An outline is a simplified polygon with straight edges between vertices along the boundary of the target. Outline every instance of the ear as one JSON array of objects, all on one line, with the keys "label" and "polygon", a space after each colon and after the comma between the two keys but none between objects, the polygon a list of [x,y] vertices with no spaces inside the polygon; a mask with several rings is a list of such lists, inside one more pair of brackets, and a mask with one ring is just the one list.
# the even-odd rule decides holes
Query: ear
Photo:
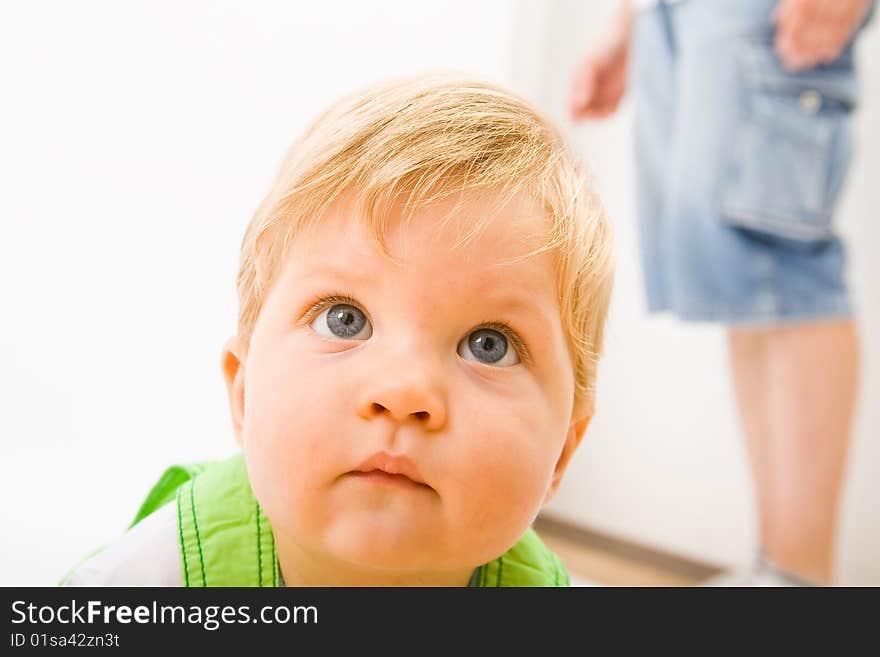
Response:
[{"label": "ear", "polygon": [[588,426],[593,416],[586,416],[577,420],[573,420],[569,428],[561,453],[554,469],[551,483],[543,500],[543,504],[547,504],[554,496],[561,482],[573,455],[581,442]]},{"label": "ear", "polygon": [[221,359],[221,367],[227,390],[231,417],[237,443],[243,447],[244,396],[245,365],[247,353],[247,343],[237,335],[227,340],[224,346]]}]

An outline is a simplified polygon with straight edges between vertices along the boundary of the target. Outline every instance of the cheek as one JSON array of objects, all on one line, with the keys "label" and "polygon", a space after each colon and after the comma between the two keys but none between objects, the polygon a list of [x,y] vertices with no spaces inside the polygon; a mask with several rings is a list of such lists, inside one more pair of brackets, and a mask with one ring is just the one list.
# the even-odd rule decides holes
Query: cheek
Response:
[{"label": "cheek", "polygon": [[529,406],[514,404],[473,412],[463,417],[453,436],[460,447],[448,458],[449,475],[454,481],[445,502],[455,538],[452,552],[473,555],[475,563],[488,561],[510,548],[528,528],[541,508],[562,443],[562,430],[542,401],[531,398]]},{"label": "cheek", "polygon": [[548,485],[563,442],[565,426],[540,398],[531,396],[527,399],[513,400],[505,404],[494,404],[470,413],[462,419],[462,429],[456,432],[457,440],[463,440],[462,456],[456,459],[457,468],[462,475],[460,501],[467,509],[467,515],[479,518],[489,513],[522,509],[524,515],[529,516],[539,508]]},{"label": "cheek", "polygon": [[339,390],[328,384],[325,377],[315,376],[313,368],[295,367],[289,363],[298,361],[282,356],[255,360],[247,371],[245,387],[244,445],[252,487],[259,501],[274,522],[281,522],[277,511],[286,509],[285,515],[308,503],[308,499],[344,461],[343,455],[337,452],[339,441],[332,441],[334,416],[326,409],[337,408],[341,402]]},{"label": "cheek", "polygon": [[295,445],[309,452],[320,443],[319,438],[331,428],[334,415],[329,409],[338,408],[344,397],[337,382],[316,363],[308,362],[315,357],[304,355],[294,339],[286,345],[282,339],[279,346],[266,353],[257,353],[255,362],[249,363],[245,383],[245,437],[261,449],[277,450],[272,457],[280,458]]}]

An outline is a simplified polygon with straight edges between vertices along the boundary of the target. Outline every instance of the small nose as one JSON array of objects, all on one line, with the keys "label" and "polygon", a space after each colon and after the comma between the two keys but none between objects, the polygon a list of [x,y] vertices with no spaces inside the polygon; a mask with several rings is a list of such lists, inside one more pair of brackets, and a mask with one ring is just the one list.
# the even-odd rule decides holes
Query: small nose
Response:
[{"label": "small nose", "polygon": [[413,422],[420,424],[425,430],[434,431],[441,429],[446,423],[447,411],[443,393],[436,376],[424,368],[404,364],[399,368],[388,368],[375,373],[379,378],[367,385],[358,402],[358,414],[365,419],[371,419],[383,415],[387,415],[400,423]]}]

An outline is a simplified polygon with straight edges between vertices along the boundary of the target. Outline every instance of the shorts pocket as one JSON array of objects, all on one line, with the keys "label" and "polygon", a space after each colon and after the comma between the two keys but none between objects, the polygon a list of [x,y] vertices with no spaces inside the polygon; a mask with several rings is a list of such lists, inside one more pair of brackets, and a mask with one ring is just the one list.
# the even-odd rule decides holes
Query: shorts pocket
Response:
[{"label": "shorts pocket", "polygon": [[784,70],[770,47],[754,45],[743,53],[743,103],[721,192],[722,215],[733,224],[772,235],[809,242],[825,240],[830,236],[833,212],[851,155],[850,119],[856,98],[855,78],[851,60],[847,59],[808,71],[793,73]]}]

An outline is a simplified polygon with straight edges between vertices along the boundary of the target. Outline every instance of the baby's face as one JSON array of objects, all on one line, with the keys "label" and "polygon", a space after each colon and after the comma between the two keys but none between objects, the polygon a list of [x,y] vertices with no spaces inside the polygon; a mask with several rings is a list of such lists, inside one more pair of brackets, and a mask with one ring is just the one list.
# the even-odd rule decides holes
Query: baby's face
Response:
[{"label": "baby's face", "polygon": [[388,262],[374,246],[362,220],[339,203],[315,230],[295,238],[283,269],[265,300],[247,351],[233,339],[229,344],[242,363],[236,377],[243,414],[239,430],[253,488],[280,541],[359,566],[402,571],[471,569],[498,556],[515,543],[528,527],[562,474],[586,424],[573,422],[574,375],[559,315],[553,255],[547,253],[508,265],[503,262],[536,248],[546,216],[523,199],[509,205],[472,244],[456,251],[453,246],[470,216],[484,216],[497,200],[490,196],[473,202],[442,231],[436,227],[452,206],[441,205],[418,211],[405,229],[393,213],[387,234],[388,249],[403,265]]}]

